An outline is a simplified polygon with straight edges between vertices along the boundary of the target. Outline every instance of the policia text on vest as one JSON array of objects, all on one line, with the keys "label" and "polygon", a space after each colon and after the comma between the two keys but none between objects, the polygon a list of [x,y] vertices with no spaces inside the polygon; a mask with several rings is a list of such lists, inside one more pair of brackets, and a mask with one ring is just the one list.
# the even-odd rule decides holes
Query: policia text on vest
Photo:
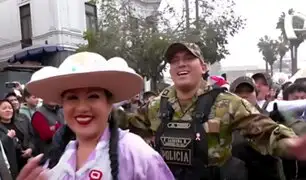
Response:
[{"label": "policia text on vest", "polygon": [[160,110],[159,114],[162,121],[161,124],[156,132],[155,139],[156,144],[155,148],[162,156],[173,173],[177,180],[223,180],[227,179],[234,180],[247,180],[247,171],[242,161],[236,158],[232,157],[225,163],[223,167],[212,166],[208,166],[208,147],[207,134],[202,126],[207,120],[212,106],[219,93],[224,92],[224,89],[213,89],[212,91],[199,97],[197,102],[192,120],[187,122],[180,120],[172,121],[174,111],[171,105],[169,104],[166,90],[163,94],[160,103]]},{"label": "policia text on vest", "polygon": [[161,148],[161,154],[162,156],[165,160],[167,162],[170,164],[187,165],[191,165],[191,161],[192,153],[191,149],[186,149],[186,148],[191,142],[192,141],[191,138],[186,138],[166,137],[161,137],[161,141],[164,147],[165,148]]}]

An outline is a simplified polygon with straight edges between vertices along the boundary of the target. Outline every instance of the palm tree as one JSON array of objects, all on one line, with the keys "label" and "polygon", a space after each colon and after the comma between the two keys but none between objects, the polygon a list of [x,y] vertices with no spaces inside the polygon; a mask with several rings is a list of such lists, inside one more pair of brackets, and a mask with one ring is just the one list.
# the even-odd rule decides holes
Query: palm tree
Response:
[{"label": "palm tree", "polygon": [[266,72],[268,72],[268,66],[270,66],[270,73],[272,77],[273,75],[273,65],[277,58],[278,50],[277,52],[278,46],[278,42],[272,39],[266,35],[264,37],[260,38],[258,43],[257,45],[259,49],[259,52],[261,52],[266,63]]},{"label": "palm tree", "polygon": [[[297,34],[298,38],[299,39],[292,40],[288,40],[288,39],[285,32],[284,23],[286,22],[284,22],[286,14],[287,13],[283,12],[282,13],[277,23],[277,27],[276,28],[281,30],[281,34],[284,40],[284,42],[289,42],[289,46],[291,53],[291,66],[292,74],[296,73],[297,71],[297,54],[299,45],[304,41],[303,35],[301,34]],[[303,26],[303,22],[298,19],[300,18],[294,18],[293,21],[294,26],[300,27]],[[292,15],[294,14],[294,10],[293,9],[289,9],[288,11],[288,15]]]},{"label": "palm tree", "polygon": [[280,63],[279,61],[279,71],[282,72],[283,66],[283,58],[289,50],[289,46],[287,40],[286,42],[282,36],[281,35],[278,39],[277,47],[277,51],[280,58],[279,59]]}]

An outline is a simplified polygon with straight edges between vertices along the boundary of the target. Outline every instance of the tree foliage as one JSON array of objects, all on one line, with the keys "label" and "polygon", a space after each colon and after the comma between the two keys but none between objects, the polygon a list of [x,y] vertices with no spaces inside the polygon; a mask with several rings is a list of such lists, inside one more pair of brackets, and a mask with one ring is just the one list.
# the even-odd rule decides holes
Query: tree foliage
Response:
[{"label": "tree foliage", "polygon": [[225,58],[225,56],[230,54],[226,46],[228,43],[228,38],[235,35],[240,29],[244,28],[245,24],[245,20],[241,17],[236,15],[233,9],[235,5],[234,0],[215,0],[211,1],[205,0],[199,0],[199,6],[202,11],[200,11],[198,19],[195,19],[192,23],[191,30],[184,30],[185,33],[183,39],[195,42],[200,46],[205,57],[212,65],[215,62]]},{"label": "tree foliage", "polygon": [[263,58],[270,66],[270,72],[272,76],[273,74],[273,65],[276,60],[277,60],[278,50],[278,44],[279,44],[276,40],[272,40],[271,38],[266,35],[266,36],[263,37],[259,39],[259,41],[257,45],[259,49],[259,52],[261,52],[263,56]]},{"label": "tree foliage", "polygon": [[[233,10],[234,4],[234,0],[198,0],[198,14],[197,18],[184,18],[185,9],[181,18],[178,13],[173,7],[168,6],[162,11],[154,12],[151,16],[147,17],[138,16],[135,9],[130,4],[128,0],[126,3],[119,4],[112,0],[96,0],[92,2],[99,4],[99,27],[97,32],[88,31],[84,33],[84,37],[89,43],[81,46],[79,51],[91,51],[99,53],[106,58],[110,58],[116,56],[120,56],[126,59],[129,65],[142,75],[157,82],[162,79],[162,72],[165,68],[164,53],[169,44],[173,42],[182,41],[195,42],[200,46],[206,59],[212,63],[219,61],[229,54],[229,52],[226,47],[228,43],[228,38],[235,35],[244,25],[245,20],[235,14]],[[173,18],[180,19],[173,24]],[[186,21],[190,23],[190,27],[185,26]],[[166,14],[172,18],[165,18],[164,14]]]}]

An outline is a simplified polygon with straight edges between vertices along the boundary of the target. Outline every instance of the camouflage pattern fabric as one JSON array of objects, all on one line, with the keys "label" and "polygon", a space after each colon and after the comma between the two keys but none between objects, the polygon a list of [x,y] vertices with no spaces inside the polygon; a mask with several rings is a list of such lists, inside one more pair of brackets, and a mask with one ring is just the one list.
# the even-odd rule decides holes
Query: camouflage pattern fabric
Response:
[{"label": "camouflage pattern fabric", "polygon": [[181,50],[186,49],[196,57],[203,61],[204,61],[204,56],[203,58],[202,52],[200,48],[197,44],[193,43],[182,42],[180,43],[174,43],[170,45],[167,49],[165,53],[165,57],[168,62],[170,62],[172,58],[177,52]]},{"label": "camouflage pattern fabric", "polygon": [[[278,156],[287,156],[287,147],[284,147],[282,140],[289,137],[296,137],[295,133],[290,129],[283,125],[280,125],[276,123],[268,117],[259,113],[257,109],[248,102],[231,93],[221,93],[217,98],[211,110],[208,121],[203,126],[208,134],[209,158],[209,164],[221,166],[231,156],[232,132],[237,130],[246,138],[253,148],[257,150],[264,155],[268,154]],[[190,121],[192,120],[192,116],[198,96],[208,92],[212,89],[204,80],[201,86],[189,105],[182,110],[176,96],[175,88],[172,86],[165,89],[169,91],[168,96],[168,100],[175,112],[174,115],[173,120],[183,120]],[[156,132],[161,122],[161,121],[158,117],[160,102],[160,96],[151,101],[142,112],[137,114],[131,119],[140,124],[145,124],[147,128],[145,131],[149,131]]]}]

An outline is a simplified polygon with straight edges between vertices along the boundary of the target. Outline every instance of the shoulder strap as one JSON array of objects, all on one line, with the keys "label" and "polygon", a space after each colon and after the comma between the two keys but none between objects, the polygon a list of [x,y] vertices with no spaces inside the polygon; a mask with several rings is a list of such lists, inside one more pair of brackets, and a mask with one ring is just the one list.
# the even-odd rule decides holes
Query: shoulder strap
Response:
[{"label": "shoulder strap", "polygon": [[269,104],[271,102],[268,100],[266,100],[262,107],[263,110],[265,110]]},{"label": "shoulder strap", "polygon": [[209,92],[198,97],[198,100],[197,100],[195,109],[194,114],[194,120],[199,121],[202,123],[206,122],[208,119],[209,113],[210,115],[211,108],[213,105],[217,97],[220,93],[225,92],[225,89],[223,88],[215,88]]},{"label": "shoulder strap", "polygon": [[163,121],[170,121],[172,118],[174,111],[170,104],[168,102],[168,96],[167,96],[169,92],[169,90],[164,90],[161,96],[159,110],[159,118]]}]

